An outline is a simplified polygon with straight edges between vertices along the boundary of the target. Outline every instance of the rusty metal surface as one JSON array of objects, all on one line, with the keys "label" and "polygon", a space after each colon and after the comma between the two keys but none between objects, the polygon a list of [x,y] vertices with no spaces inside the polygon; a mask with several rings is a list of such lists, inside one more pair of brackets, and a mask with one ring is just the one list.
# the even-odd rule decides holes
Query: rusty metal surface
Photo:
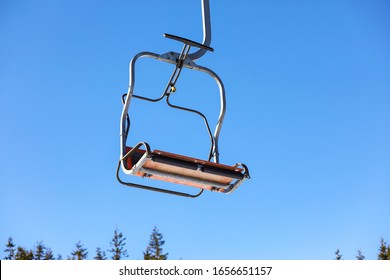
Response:
[{"label": "rusty metal surface", "polygon": [[[217,175],[203,172],[199,170],[194,170],[158,162],[154,161],[150,159],[145,161],[139,171],[132,174],[134,175],[167,182],[184,185],[210,190],[220,191],[223,192],[224,188],[230,187],[234,179],[226,176]],[[153,150],[150,155],[158,155],[180,160],[193,163],[225,170],[236,171],[241,172],[243,169],[232,166],[211,162],[204,160],[171,153],[159,150]],[[137,152],[138,158],[144,154],[144,150],[139,149]],[[136,162],[132,162],[134,165]]]}]

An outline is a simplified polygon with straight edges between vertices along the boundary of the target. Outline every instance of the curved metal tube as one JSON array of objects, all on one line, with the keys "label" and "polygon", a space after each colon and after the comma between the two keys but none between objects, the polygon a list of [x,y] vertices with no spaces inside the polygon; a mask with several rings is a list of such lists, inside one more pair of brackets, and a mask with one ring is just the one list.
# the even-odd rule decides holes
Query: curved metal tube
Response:
[{"label": "curved metal tube", "polygon": [[202,117],[205,123],[209,136],[211,141],[211,145],[208,158],[208,161],[210,161],[213,156],[213,150],[215,146],[215,141],[212,133],[207,119],[205,115],[200,112],[199,111],[184,107],[172,104],[169,99],[170,95],[168,95],[166,99],[166,103],[171,107],[177,109],[190,112],[197,114]]},{"label": "curved metal tube", "polygon": [[210,69],[205,67],[199,66],[198,70],[202,72],[204,72],[210,75],[217,82],[220,92],[220,111],[216,127],[214,133],[214,143],[213,154],[214,162],[219,163],[219,159],[218,142],[219,136],[222,126],[223,123],[226,110],[226,102],[225,89],[222,81],[218,75],[213,71]]},{"label": "curved metal tube", "polygon": [[[210,46],[211,40],[211,26],[210,13],[210,9],[209,0],[201,0],[202,4],[202,13],[203,33],[203,40],[202,44],[208,46]],[[189,54],[189,58],[194,61],[198,59],[204,55],[207,51],[208,50],[203,49],[199,49],[199,50],[193,53]]]},{"label": "curved metal tube", "polygon": [[120,177],[119,172],[121,164],[121,160],[118,164],[116,174],[117,180],[122,184],[126,186],[152,191],[169,194],[186,197],[191,198],[196,198],[200,196],[203,192],[205,190],[201,189],[198,193],[194,195],[186,193],[180,192],[164,189],[153,187],[145,185],[137,184],[123,181]]},{"label": "curved metal tube", "polygon": [[[142,57],[148,57],[158,59],[159,55],[151,52],[142,52],[134,56],[129,65],[129,85],[126,100],[125,100],[121,116],[120,131],[120,153],[121,159],[125,155],[126,149],[127,132],[130,130],[127,127],[128,123],[127,118],[129,108],[131,99],[132,98],[135,84],[135,64],[138,59]],[[122,167],[124,167],[123,162],[122,163]],[[163,95],[162,97],[159,99],[162,99]]]}]

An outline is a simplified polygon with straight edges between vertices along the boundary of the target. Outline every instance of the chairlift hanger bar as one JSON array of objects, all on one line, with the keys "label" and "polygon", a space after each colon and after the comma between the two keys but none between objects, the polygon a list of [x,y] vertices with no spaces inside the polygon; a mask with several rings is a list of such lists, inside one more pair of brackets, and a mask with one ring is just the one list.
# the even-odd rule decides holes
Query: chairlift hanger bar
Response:
[{"label": "chairlift hanger bar", "polygon": [[[210,13],[210,9],[209,0],[201,0],[202,8],[202,16],[203,34],[203,38],[202,45],[206,46],[210,46],[211,42],[211,26]],[[207,51],[206,49],[202,48],[199,49],[199,50],[193,53],[189,54],[189,58],[193,61],[197,60],[198,59],[204,55]]]}]

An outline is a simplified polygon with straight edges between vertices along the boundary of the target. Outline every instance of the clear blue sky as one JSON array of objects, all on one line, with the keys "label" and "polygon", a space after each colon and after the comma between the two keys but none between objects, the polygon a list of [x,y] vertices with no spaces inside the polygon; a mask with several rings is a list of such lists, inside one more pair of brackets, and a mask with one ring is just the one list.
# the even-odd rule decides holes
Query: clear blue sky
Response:
[{"label": "clear blue sky", "polygon": [[[0,161],[0,225],[1,259],[8,237],[12,236],[16,244],[31,248],[40,240],[66,258],[79,240],[87,247],[91,259],[97,246],[107,250],[116,225],[126,236],[130,259],[141,259],[153,227],[157,226],[163,234],[169,259],[332,259],[338,247],[345,259],[353,259],[359,248],[369,259],[376,259],[381,236],[390,243],[389,202],[390,196],[390,5],[386,0],[354,1],[350,0],[302,1],[234,1],[210,0],[214,53],[209,53],[196,62],[215,70],[225,83],[227,98],[227,113],[220,137],[220,159],[225,165],[243,161],[249,166],[252,178],[230,196],[209,192],[194,200],[128,188],[120,185],[114,176],[119,154],[119,125],[121,110],[121,95],[128,90],[128,62],[138,52],[147,50],[159,53],[181,50],[181,44],[162,38],[164,32],[202,41],[200,0],[132,1],[4,1],[0,1]],[[147,141],[154,148],[201,158],[207,157],[209,141],[201,119],[181,112],[173,112],[162,106],[133,101],[131,109],[132,129],[129,142]],[[176,102],[203,110],[212,120],[218,113],[218,91],[212,80],[199,73],[184,70],[174,97]],[[166,65],[146,59],[139,66],[136,93],[159,97],[167,81]]]}]

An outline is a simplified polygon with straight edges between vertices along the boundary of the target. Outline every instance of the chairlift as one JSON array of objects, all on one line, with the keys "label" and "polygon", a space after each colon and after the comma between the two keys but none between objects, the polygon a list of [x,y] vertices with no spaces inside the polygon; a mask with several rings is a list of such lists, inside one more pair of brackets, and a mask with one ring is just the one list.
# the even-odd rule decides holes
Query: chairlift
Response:
[{"label": "chairlift", "polygon": [[[140,52],[132,58],[129,67],[129,85],[128,92],[122,95],[123,110],[121,115],[120,130],[120,159],[118,163],[116,175],[119,182],[124,185],[131,187],[192,198],[198,197],[206,190],[228,194],[236,190],[242,182],[250,177],[248,167],[244,164],[240,163],[230,166],[219,163],[218,139],[226,111],[226,102],[224,85],[218,75],[210,69],[194,63],[208,51],[215,51],[210,47],[211,37],[211,32],[209,0],[202,0],[203,42],[199,43],[185,38],[169,34],[163,34],[165,38],[177,41],[184,44],[180,53],[171,51],[160,55],[152,52]],[[152,150],[147,142],[140,142],[135,145],[128,145],[127,140],[130,130],[130,118],[128,113],[132,98],[150,102],[158,102],[165,99],[168,106],[174,109],[181,110],[199,115],[204,120],[211,142],[208,159],[204,160],[159,150]],[[170,100],[171,95],[176,91],[176,83],[183,68],[199,71],[207,74],[215,80],[219,87],[220,101],[220,111],[214,133],[212,133],[206,116],[199,111],[173,104]],[[152,58],[162,62],[175,65],[172,75],[162,95],[156,99],[134,94],[135,80],[135,65],[139,58]],[[122,180],[120,176],[120,168],[124,174],[163,181],[170,183],[198,188],[199,192],[194,194],[139,184]],[[190,53],[191,48],[197,48],[196,52]]]}]

